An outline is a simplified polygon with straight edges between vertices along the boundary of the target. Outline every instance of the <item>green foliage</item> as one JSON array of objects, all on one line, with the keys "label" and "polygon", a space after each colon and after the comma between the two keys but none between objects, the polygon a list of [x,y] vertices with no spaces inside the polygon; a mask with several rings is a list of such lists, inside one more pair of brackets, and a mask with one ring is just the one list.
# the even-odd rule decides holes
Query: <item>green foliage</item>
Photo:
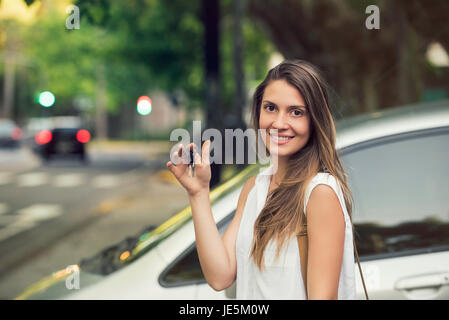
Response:
[{"label": "green foliage", "polygon": [[[50,90],[56,95],[56,102],[52,112],[61,113],[72,110],[75,102],[81,98],[89,101],[94,108],[98,90],[99,75],[105,79],[107,112],[112,113],[135,104],[137,98],[144,94],[150,95],[154,88],[170,93],[181,93],[182,103],[191,108],[204,107],[204,45],[201,0],[188,1],[180,0],[130,0],[126,1],[84,0],[73,3],[80,8],[80,29],[68,30],[65,25],[67,13],[54,11],[50,3],[36,21],[31,25],[9,28],[9,35],[20,41],[19,52],[27,62],[16,69],[20,83],[17,102],[21,104],[20,111],[30,116],[39,114],[42,110],[33,99],[39,91]],[[268,56],[273,50],[268,39],[247,17],[243,20],[245,76],[247,84],[260,79],[266,74]],[[233,104],[235,88],[233,58],[233,39],[231,1],[222,0],[221,43],[221,61],[222,81],[221,96],[224,107]]]},{"label": "green foliage", "polygon": [[[109,2],[98,0],[92,1],[79,1],[82,16],[90,23],[101,26],[108,32],[121,39],[121,45],[113,52],[115,56],[110,59],[119,59],[124,66],[138,65],[137,69],[146,74],[139,77],[130,77],[117,66],[113,71],[116,79],[124,77],[116,84],[126,91],[139,87],[133,80],[149,79],[146,84],[149,89],[157,88],[170,92],[181,90],[187,95],[187,107],[202,107],[204,95],[204,60],[203,25],[201,21],[201,1],[197,0],[187,2],[180,0],[168,1],[152,0],[144,1],[133,0],[125,2]],[[244,18],[243,24],[245,43],[245,71],[249,81],[262,78],[266,72],[266,68],[268,57],[273,50],[268,40],[249,19]],[[232,103],[235,90],[234,84],[232,56],[233,52],[231,15],[230,10],[231,1],[222,1],[222,7],[221,40],[220,44],[221,52],[222,89],[221,96],[224,108]],[[119,85],[124,82],[132,83],[128,89],[128,84]]]},{"label": "green foliage", "polygon": [[[101,27],[108,33],[120,40],[119,44],[111,53],[110,59],[118,64],[116,69],[111,71],[116,79],[120,79],[114,84],[119,88],[136,96],[154,88],[170,92],[180,88],[184,91],[188,97],[189,106],[198,105],[202,99],[202,58],[203,54],[202,25],[198,17],[200,8],[197,1],[188,2],[182,1],[144,1],[133,0],[125,2],[117,1],[79,1],[84,23],[88,23]],[[125,69],[132,70],[134,74],[129,74]]]},{"label": "green foliage", "polygon": [[[243,46],[244,74],[246,85],[246,90],[250,90],[253,83],[258,83],[262,81],[268,70],[268,61],[270,56],[275,50],[267,35],[250,19],[245,16],[242,20],[242,30],[244,42]],[[234,32],[233,28],[232,1],[226,0],[222,2],[221,41],[220,45],[221,63],[221,93],[222,105],[224,109],[230,108],[233,104],[236,90],[235,83],[235,67],[233,63],[233,52],[234,48],[233,40]]]}]

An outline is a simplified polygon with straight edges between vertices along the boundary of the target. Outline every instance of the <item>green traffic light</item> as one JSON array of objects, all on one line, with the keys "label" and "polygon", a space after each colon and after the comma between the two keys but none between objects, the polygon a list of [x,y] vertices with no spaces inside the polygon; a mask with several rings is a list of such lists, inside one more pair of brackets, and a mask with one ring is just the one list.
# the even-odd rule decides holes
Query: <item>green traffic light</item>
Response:
[{"label": "green traffic light", "polygon": [[55,98],[54,94],[49,91],[44,91],[39,94],[39,99],[38,97],[39,104],[45,107],[51,107],[55,102]]}]

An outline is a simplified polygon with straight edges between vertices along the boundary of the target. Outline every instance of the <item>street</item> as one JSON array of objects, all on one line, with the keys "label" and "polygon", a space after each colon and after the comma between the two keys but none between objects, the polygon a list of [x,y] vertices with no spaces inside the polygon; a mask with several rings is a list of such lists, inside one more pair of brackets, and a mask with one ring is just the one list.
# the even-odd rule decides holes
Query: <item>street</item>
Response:
[{"label": "street", "polygon": [[[104,149],[97,148],[89,151],[89,163],[85,165],[73,159],[57,159],[44,165],[33,154],[24,148],[12,151],[0,150],[0,253],[2,257],[0,264],[0,299],[13,299],[27,286],[59,269],[76,263],[129,236],[133,236],[142,229],[160,224],[187,204],[186,198],[177,185],[164,182],[156,177],[156,173],[165,167],[164,156],[126,150],[111,150],[109,146]],[[165,201],[170,196],[170,205]]]}]

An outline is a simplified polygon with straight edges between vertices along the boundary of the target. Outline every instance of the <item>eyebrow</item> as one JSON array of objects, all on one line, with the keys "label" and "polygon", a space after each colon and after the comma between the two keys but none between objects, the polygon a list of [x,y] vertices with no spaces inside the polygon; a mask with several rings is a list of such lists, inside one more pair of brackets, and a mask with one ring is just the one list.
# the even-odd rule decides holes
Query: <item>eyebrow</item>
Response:
[{"label": "eyebrow", "polygon": [[[300,107],[307,109],[307,107],[303,105],[291,105],[287,108],[295,107],[298,108],[302,108]],[[275,105],[273,106],[278,106],[275,103],[268,100],[263,100],[262,103],[269,103]]]}]

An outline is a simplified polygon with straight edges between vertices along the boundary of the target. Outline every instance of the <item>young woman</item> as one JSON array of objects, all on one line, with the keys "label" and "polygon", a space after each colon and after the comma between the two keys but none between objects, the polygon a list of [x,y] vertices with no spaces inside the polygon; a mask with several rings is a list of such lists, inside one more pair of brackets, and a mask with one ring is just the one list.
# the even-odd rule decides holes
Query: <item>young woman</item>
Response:
[{"label": "young woman", "polygon": [[[262,138],[274,164],[245,183],[239,198],[235,215],[222,238],[216,227],[209,200],[209,184],[210,178],[209,155],[210,141],[205,142],[202,149],[202,157],[195,153],[195,174],[193,178],[188,172],[188,165],[179,162],[176,166],[170,160],[166,165],[188,192],[192,211],[198,253],[203,273],[209,285],[217,291],[228,288],[236,281],[237,299],[355,299],[355,278],[352,224],[350,218],[352,205],[351,194],[346,181],[346,177],[335,148],[336,131],[330,110],[324,81],[316,67],[302,60],[287,60],[270,70],[265,79],[255,90],[252,111],[254,128],[266,133]],[[297,236],[306,224],[308,247],[306,281],[304,286]],[[176,156],[180,157],[184,149],[181,145]]]}]

